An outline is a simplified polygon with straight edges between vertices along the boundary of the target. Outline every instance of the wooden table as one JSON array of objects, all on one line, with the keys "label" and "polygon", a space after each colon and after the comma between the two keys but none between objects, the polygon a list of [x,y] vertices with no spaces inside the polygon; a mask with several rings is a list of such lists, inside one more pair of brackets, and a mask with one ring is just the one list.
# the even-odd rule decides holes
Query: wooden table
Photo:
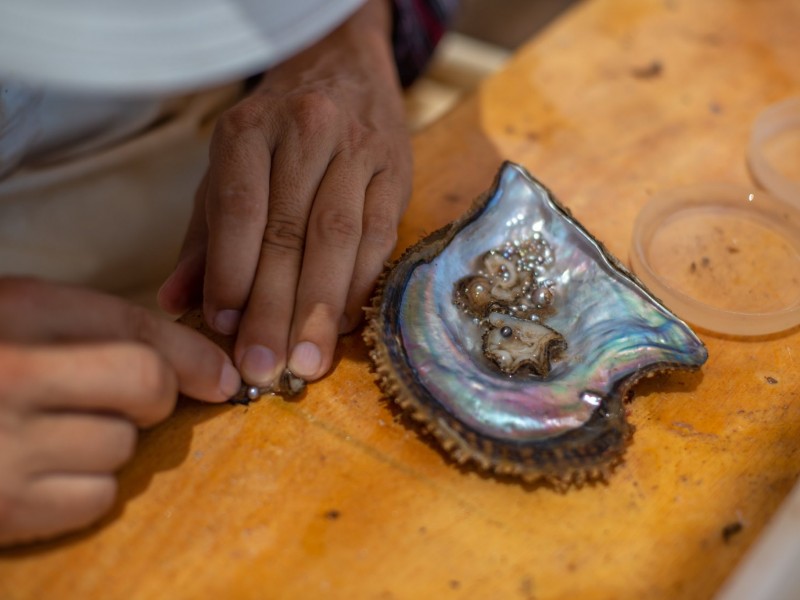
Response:
[{"label": "wooden table", "polygon": [[[501,480],[455,466],[381,397],[371,375],[365,347],[357,334],[342,340],[334,372],[297,403],[270,397],[249,406],[210,407],[184,402],[169,421],[143,434],[137,458],[122,471],[120,500],[113,514],[92,530],[56,542],[0,554],[0,599],[331,598],[706,598],[719,588],[796,480],[800,466],[800,328],[785,333],[747,340],[700,332],[711,355],[701,374],[672,376],[640,384],[629,414],[637,429],[624,461],[607,483],[561,493],[546,487]],[[800,4],[795,0],[590,0],[575,9],[518,52],[510,64],[455,110],[415,138],[416,178],[412,204],[400,230],[400,248],[459,215],[490,183],[503,158],[520,162],[555,191],[581,221],[625,261],[635,214],[655,191],[683,184],[708,181],[749,182],[743,155],[751,122],[766,104],[800,92]]]}]

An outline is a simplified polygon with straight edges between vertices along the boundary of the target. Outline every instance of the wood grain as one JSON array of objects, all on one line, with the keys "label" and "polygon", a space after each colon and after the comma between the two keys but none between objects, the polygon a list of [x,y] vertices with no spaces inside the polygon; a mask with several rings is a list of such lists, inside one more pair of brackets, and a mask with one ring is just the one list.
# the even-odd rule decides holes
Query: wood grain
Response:
[{"label": "wood grain", "polygon": [[[269,397],[249,406],[209,407],[185,401],[169,421],[143,434],[136,459],[121,472],[121,498],[113,514],[92,530],[54,542],[0,554],[0,597],[7,599],[60,598],[540,598],[709,598],[719,587],[797,479],[800,454],[800,328],[761,338],[731,338],[700,331],[711,355],[701,374],[664,377],[640,385],[629,411],[636,430],[624,462],[607,482],[562,494],[549,488],[494,478],[454,465],[380,397],[358,334],[342,339],[333,373],[293,403]],[[503,158],[521,163],[555,192],[583,224],[625,262],[634,218],[653,192],[682,184],[709,181],[750,182],[743,158],[750,124],[764,105],[800,91],[800,4],[792,0],[592,0],[580,5],[519,51],[509,65],[451,113],[415,138],[416,179],[412,203],[400,231],[400,248],[458,216],[490,183]]]}]

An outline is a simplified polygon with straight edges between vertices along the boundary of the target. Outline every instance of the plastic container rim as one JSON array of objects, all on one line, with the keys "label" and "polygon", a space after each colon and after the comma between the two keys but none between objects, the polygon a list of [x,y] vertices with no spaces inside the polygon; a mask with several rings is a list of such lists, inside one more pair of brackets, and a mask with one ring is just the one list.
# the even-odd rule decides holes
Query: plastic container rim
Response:
[{"label": "plastic container rim", "polygon": [[[759,201],[758,214],[764,216],[758,221],[770,221],[777,224],[775,210],[786,210],[793,214],[795,224],[800,223],[800,215],[795,207],[782,202],[767,192],[727,183],[706,183],[684,186],[667,191],[656,193],[639,213],[634,224],[630,258],[632,270],[656,296],[680,317],[701,328],[714,332],[732,335],[763,335],[784,331],[800,324],[800,298],[783,308],[774,311],[748,312],[718,308],[702,302],[666,282],[653,268],[649,261],[647,241],[665,219],[679,214],[688,207],[729,207],[733,198],[739,199],[755,192]],[[800,230],[793,232],[791,226],[781,227],[787,235],[794,233],[800,240]],[[688,307],[693,314],[693,318],[681,315],[683,307]]]}]

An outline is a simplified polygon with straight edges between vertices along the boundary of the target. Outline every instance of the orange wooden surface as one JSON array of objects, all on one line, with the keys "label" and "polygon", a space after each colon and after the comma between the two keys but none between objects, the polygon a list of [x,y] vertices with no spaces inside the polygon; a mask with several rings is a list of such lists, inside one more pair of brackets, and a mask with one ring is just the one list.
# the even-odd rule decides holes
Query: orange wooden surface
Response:
[{"label": "orange wooden surface", "polygon": [[[800,327],[788,332],[760,338],[731,338],[700,331],[711,356],[700,374],[664,377],[639,385],[629,416],[637,428],[625,459],[607,483],[562,492],[492,477],[454,465],[381,397],[370,373],[366,350],[358,334],[342,339],[333,373],[293,403],[270,397],[249,406],[210,407],[185,402],[169,421],[143,434],[136,459],[121,472],[121,496],[114,513],[90,531],[38,546],[0,553],[0,598],[531,598],[708,598],[721,585],[796,480],[800,466]],[[584,225],[625,261],[635,214],[655,191],[701,181],[749,182],[744,156],[750,123],[765,105],[800,91],[800,4],[794,0],[589,0],[571,12],[522,49],[509,65],[445,118],[415,137],[416,179],[412,204],[400,230],[400,249],[460,214],[491,182],[503,158],[520,162],[554,191]],[[725,537],[723,529],[738,522],[742,530]]]}]

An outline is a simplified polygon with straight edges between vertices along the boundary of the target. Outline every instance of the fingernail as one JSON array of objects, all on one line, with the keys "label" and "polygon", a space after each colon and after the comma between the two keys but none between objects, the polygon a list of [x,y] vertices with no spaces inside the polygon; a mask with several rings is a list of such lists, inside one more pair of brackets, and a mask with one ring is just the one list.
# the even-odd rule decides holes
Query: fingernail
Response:
[{"label": "fingernail", "polygon": [[241,378],[235,367],[231,363],[226,362],[223,367],[219,384],[222,394],[227,398],[233,397],[241,389]]},{"label": "fingernail", "polygon": [[219,311],[214,319],[214,328],[220,333],[228,335],[234,334],[237,330],[241,315],[240,311],[231,309],[228,309]]},{"label": "fingernail", "polygon": [[252,346],[247,349],[242,357],[241,364],[241,370],[243,378],[250,384],[262,386],[266,386],[270,384],[275,376],[275,371],[277,364],[276,357],[273,351],[266,347],[262,346]]},{"label": "fingernail", "polygon": [[297,344],[293,350],[288,365],[289,369],[296,375],[305,379],[315,376],[320,368],[322,360],[321,354],[319,349],[315,344],[305,341]]}]

